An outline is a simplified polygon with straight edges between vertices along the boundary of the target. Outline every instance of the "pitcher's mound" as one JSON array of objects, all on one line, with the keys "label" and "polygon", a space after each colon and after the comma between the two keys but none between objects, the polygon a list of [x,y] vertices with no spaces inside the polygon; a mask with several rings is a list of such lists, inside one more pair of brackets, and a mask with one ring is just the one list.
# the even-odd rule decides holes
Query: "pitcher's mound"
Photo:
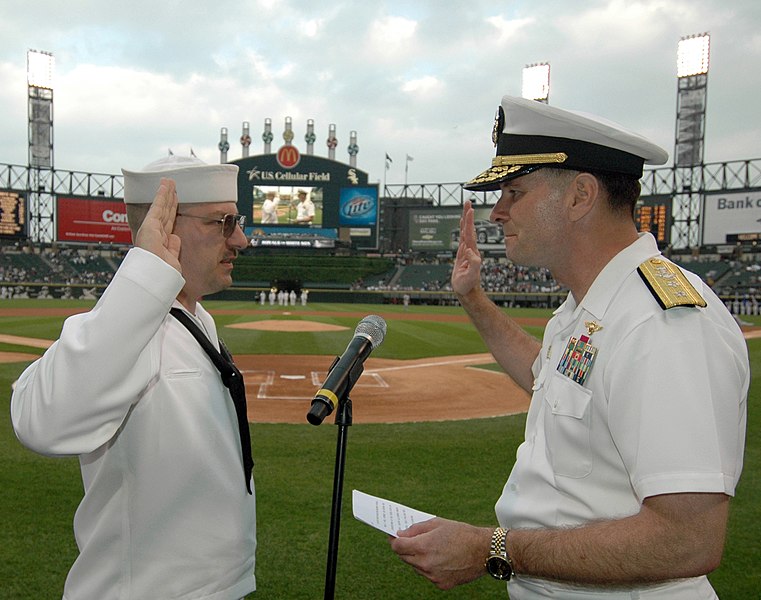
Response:
[{"label": "pitcher's mound", "polygon": [[239,329],[249,329],[271,331],[294,332],[315,332],[340,331],[348,329],[347,327],[311,321],[301,320],[265,320],[261,321],[248,322],[229,325],[227,327]]}]

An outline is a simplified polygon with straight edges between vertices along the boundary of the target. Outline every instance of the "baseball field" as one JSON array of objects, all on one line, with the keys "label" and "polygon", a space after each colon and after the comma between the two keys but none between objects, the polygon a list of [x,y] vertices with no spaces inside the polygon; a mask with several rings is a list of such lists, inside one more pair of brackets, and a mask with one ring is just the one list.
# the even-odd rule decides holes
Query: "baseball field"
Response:
[{"label": "baseball field", "polygon": [[[504,585],[486,578],[444,594],[399,561],[389,548],[385,535],[353,519],[351,512],[351,489],[360,489],[440,516],[483,525],[495,525],[493,507],[512,465],[516,449],[522,438],[528,397],[499,372],[474,329],[459,307],[325,304],[283,307],[237,302],[207,303],[246,380],[258,502],[257,593],[250,598],[269,599],[323,598],[337,434],[332,415],[318,428],[305,422],[311,398],[324,379],[333,357],[343,352],[361,318],[369,314],[383,315],[389,327],[385,339],[365,363],[365,372],[352,393],[353,425],[349,428],[335,597],[351,599],[506,598]],[[2,513],[0,556],[0,599],[60,599],[66,573],[76,554],[71,522],[82,492],[77,458],[43,458],[18,444],[7,417],[0,421],[0,509]],[[747,328],[753,378],[750,395],[745,469],[731,509],[730,527],[723,564],[710,578],[722,599],[758,598],[761,585],[761,444],[759,406],[761,402],[761,341],[753,337],[761,317],[742,317],[755,325]],[[0,304],[0,399],[7,415],[12,382],[58,336],[65,316],[90,308],[88,302],[16,300]],[[509,313],[539,338],[550,311],[515,308]]]}]

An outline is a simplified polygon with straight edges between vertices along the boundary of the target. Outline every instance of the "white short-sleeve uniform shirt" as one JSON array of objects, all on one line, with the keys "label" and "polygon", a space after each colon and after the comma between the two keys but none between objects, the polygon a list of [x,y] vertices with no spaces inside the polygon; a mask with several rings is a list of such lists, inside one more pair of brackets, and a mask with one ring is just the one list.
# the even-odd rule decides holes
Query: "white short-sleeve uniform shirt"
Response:
[{"label": "white short-sleeve uniform shirt", "polygon": [[[512,471],[495,508],[501,526],[512,528],[549,528],[580,525],[595,520],[620,518],[638,513],[645,497],[682,492],[715,492],[733,495],[742,468],[749,375],[747,348],[740,329],[719,298],[695,274],[685,273],[708,307],[677,307],[664,310],[638,273],[638,265],[659,253],[653,236],[643,233],[637,241],[618,254],[601,272],[579,305],[570,295],[547,325],[540,354],[533,367],[535,379],[525,434]],[[712,598],[713,591],[705,576],[654,588],[612,592],[572,587],[520,576],[508,585],[511,599],[553,597],[592,598]],[[589,352],[572,366],[564,355],[571,339],[583,339]]]}]

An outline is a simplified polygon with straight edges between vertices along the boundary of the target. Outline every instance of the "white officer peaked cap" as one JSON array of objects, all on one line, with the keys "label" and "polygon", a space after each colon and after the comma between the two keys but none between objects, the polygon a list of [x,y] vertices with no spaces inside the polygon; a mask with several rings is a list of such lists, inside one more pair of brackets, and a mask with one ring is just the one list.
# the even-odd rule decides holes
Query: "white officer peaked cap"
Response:
[{"label": "white officer peaked cap", "polygon": [[505,95],[498,109],[492,133],[492,141],[497,148],[491,167],[464,185],[466,189],[477,191],[498,190],[501,183],[522,176],[542,167],[562,168],[575,170],[623,174],[642,177],[644,163],[656,165],[663,164],[668,160],[668,152],[640,135],[602,118],[582,113],[560,109],[537,101]]},{"label": "white officer peaked cap", "polygon": [[208,164],[193,156],[187,157],[171,155],[150,163],[139,171],[122,170],[124,178],[124,203],[129,204],[151,204],[162,179],[167,178],[175,181],[178,197],[180,204],[223,202],[237,202],[237,189],[238,169],[237,165],[219,164]]}]

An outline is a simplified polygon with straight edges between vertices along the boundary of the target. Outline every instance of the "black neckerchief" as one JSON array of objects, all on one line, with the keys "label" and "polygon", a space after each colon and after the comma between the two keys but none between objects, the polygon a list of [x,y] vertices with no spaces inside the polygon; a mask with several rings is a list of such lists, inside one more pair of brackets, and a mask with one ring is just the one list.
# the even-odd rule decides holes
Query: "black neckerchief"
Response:
[{"label": "black neckerchief", "polygon": [[208,338],[193,320],[180,308],[174,307],[169,311],[179,322],[183,324],[199,343],[220,373],[223,384],[228,388],[234,405],[238,423],[243,462],[243,466],[246,488],[249,494],[252,494],[251,483],[251,475],[254,464],[251,451],[250,435],[247,417],[247,411],[244,381],[242,375],[235,365],[231,355],[224,344],[220,339],[220,349],[216,350]]}]

